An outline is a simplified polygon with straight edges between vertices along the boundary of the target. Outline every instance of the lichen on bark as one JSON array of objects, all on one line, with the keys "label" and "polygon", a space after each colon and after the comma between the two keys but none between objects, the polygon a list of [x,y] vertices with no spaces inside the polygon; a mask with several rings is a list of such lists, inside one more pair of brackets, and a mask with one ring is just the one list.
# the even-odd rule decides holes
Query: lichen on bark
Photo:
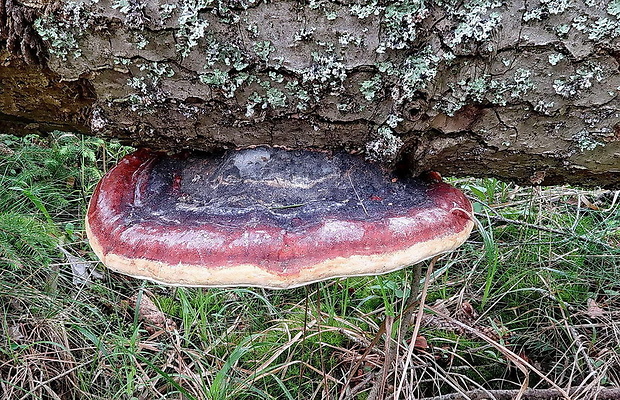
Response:
[{"label": "lichen on bark", "polygon": [[620,115],[618,111],[620,10],[615,1],[582,1],[462,0],[348,1],[312,0],[302,3],[291,0],[272,1],[180,0],[155,1],[115,0],[79,0],[41,8],[22,6],[38,16],[31,24],[45,43],[49,55],[48,68],[64,82],[87,82],[96,100],[83,111],[90,132],[119,138],[130,143],[168,149],[206,149],[267,144],[295,147],[342,148],[365,152],[371,158],[385,163],[403,161],[415,172],[433,168],[448,174],[492,175],[527,183],[577,181],[613,185],[620,174]]}]

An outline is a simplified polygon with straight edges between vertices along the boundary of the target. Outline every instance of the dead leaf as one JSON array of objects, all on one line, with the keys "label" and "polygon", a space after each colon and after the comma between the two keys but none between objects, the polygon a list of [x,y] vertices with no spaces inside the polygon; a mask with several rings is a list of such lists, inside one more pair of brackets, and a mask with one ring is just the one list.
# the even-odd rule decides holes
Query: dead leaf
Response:
[{"label": "dead leaf", "polygon": [[594,299],[590,298],[588,298],[587,303],[587,309],[586,313],[590,318],[594,318],[603,317],[605,314],[604,310],[600,307]]},{"label": "dead leaf", "polygon": [[478,315],[474,308],[469,301],[465,300],[461,305],[461,308],[464,314],[468,319],[472,320],[477,319]]},{"label": "dead leaf", "polygon": [[177,329],[175,322],[164,314],[149,297],[144,291],[141,296],[135,295],[131,297],[130,301],[138,311],[139,320],[145,323],[145,328],[150,335],[162,330],[169,332]]},{"label": "dead leaf", "polygon": [[600,207],[590,201],[589,200],[586,196],[582,195],[578,195],[570,198],[565,202],[569,205],[588,208],[595,211],[599,211]]},{"label": "dead leaf", "polygon": [[418,335],[415,340],[414,348],[416,349],[425,350],[429,348],[428,342],[427,341],[425,337],[421,335]]},{"label": "dead leaf", "polygon": [[18,342],[22,342],[25,338],[25,337],[22,333],[22,325],[24,324],[14,324],[9,326],[8,333],[8,337],[13,341]]},{"label": "dead leaf", "polygon": [[68,177],[66,181],[66,185],[69,189],[70,188],[74,187],[76,182],[76,178],[72,176],[73,177]]},{"label": "dead leaf", "polygon": [[72,270],[72,281],[75,286],[81,286],[85,285],[87,286],[91,284],[93,279],[102,279],[103,275],[97,271],[93,265],[83,259],[73,255],[62,247],[58,246],[58,249],[64,254],[67,261],[70,265]]},{"label": "dead leaf", "polygon": [[546,176],[546,172],[544,171],[536,171],[533,175],[529,177],[530,182],[535,185],[539,185],[544,181]]},{"label": "dead leaf", "polygon": [[599,211],[600,209],[597,205],[591,202],[584,196],[582,196],[581,199],[582,204],[586,206],[588,208],[592,210]]}]

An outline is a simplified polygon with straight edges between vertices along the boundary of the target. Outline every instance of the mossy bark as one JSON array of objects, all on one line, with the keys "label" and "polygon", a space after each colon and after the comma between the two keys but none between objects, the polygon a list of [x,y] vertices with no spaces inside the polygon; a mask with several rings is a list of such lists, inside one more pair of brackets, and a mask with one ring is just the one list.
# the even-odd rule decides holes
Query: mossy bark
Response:
[{"label": "mossy bark", "polygon": [[447,175],[493,176],[528,184],[571,183],[620,187],[620,57],[620,3],[616,0],[540,1],[352,1],[170,0],[166,2],[119,0],[65,2],[0,0],[0,129],[18,134],[64,129],[117,138],[134,145],[173,150],[182,149],[204,150],[265,144],[291,147],[338,148],[365,152],[369,158],[392,165],[399,161],[416,173],[430,168]]}]

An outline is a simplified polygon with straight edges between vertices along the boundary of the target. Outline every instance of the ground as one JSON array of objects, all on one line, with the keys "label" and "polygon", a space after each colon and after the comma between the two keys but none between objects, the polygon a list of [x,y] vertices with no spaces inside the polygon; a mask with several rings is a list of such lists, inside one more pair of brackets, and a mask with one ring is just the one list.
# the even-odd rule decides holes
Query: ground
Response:
[{"label": "ground", "polygon": [[[335,280],[291,290],[173,288],[136,280],[104,270],[96,261],[85,240],[82,223],[88,197],[99,178],[127,149],[116,144],[60,131],[47,138],[0,136],[0,330],[0,399],[129,399],[152,398],[193,399],[345,398],[366,399],[377,381],[384,382],[386,392],[435,399],[476,397],[489,390],[499,398],[513,398],[524,384],[536,391],[525,394],[550,397],[569,390],[573,398],[617,398],[620,386],[620,332],[616,321],[620,308],[620,193],[603,190],[587,191],[569,187],[523,188],[492,179],[451,179],[473,199],[480,226],[463,247],[437,261],[422,297],[426,304],[415,341],[413,322],[404,337],[398,338],[399,316],[412,286],[415,267],[383,276]],[[391,340],[400,343],[395,376],[388,367],[385,381],[380,373],[385,361],[385,344]],[[392,335],[377,335],[383,326]]]}]

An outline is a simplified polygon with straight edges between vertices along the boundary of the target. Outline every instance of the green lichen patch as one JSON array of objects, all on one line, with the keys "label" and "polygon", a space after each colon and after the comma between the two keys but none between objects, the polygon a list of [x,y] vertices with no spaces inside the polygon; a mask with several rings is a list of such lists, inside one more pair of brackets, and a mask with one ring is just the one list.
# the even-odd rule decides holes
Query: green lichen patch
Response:
[{"label": "green lichen patch", "polygon": [[584,129],[574,134],[572,138],[580,152],[591,151],[600,146],[602,147],[606,144],[595,139],[591,133],[588,130]]},{"label": "green lichen patch", "polygon": [[452,33],[449,42],[450,47],[454,47],[475,44],[486,44],[487,47],[492,45],[491,39],[494,32],[501,27],[502,15],[496,10],[503,5],[500,1],[466,1],[461,8],[452,9],[447,5],[447,11],[455,21],[459,21]]},{"label": "green lichen patch", "polygon": [[413,99],[418,91],[427,89],[437,74],[439,65],[440,57],[436,55],[432,48],[429,45],[416,54],[406,58],[399,69],[396,75],[400,77],[402,84],[402,94],[394,99],[398,104]]},{"label": "green lichen patch", "polygon": [[527,101],[526,95],[534,88],[534,83],[531,70],[519,68],[505,78],[493,78],[490,74],[486,74],[473,78],[464,78],[448,84],[450,91],[450,96],[447,96],[436,103],[435,108],[445,113],[450,116],[454,116],[461,109],[472,102],[479,103],[485,103],[502,106]]},{"label": "green lichen patch", "polygon": [[400,151],[404,144],[401,138],[395,135],[395,134],[391,127],[385,125],[379,127],[373,135],[373,138],[367,142],[366,149],[366,157],[372,161],[383,162],[392,162],[397,159]]},{"label": "green lichen patch", "polygon": [[65,61],[70,57],[74,59],[79,58],[82,54],[79,40],[85,31],[90,25],[90,21],[85,7],[83,3],[68,2],[56,13],[46,14],[35,20],[34,25],[35,29],[42,39],[48,43],[48,50],[51,55],[59,58]]},{"label": "green lichen patch", "polygon": [[528,4],[529,8],[523,13],[523,19],[525,22],[536,21],[540,21],[548,18],[552,15],[556,15],[561,14],[568,10],[573,5],[571,0],[540,0],[540,3]]},{"label": "green lichen patch", "polygon": [[382,87],[381,82],[382,84],[382,79],[380,75],[375,75],[372,79],[361,82],[360,87],[360,91],[364,96],[367,101],[373,101],[378,93]]},{"label": "green lichen patch", "polygon": [[209,22],[201,17],[200,12],[207,6],[206,2],[197,0],[188,0],[180,2],[179,7],[177,20],[178,28],[175,33],[177,40],[177,50],[183,58],[187,56],[197,46],[200,39],[205,37],[209,26]]},{"label": "green lichen patch", "polygon": [[559,62],[565,58],[563,54],[561,53],[553,53],[548,56],[549,64],[551,64],[553,66],[557,65]]},{"label": "green lichen patch", "polygon": [[254,42],[253,49],[257,57],[264,62],[268,62],[269,60],[270,54],[274,52],[275,48],[271,41],[267,40],[263,41]]},{"label": "green lichen patch", "polygon": [[123,103],[129,105],[131,110],[140,114],[149,114],[155,112],[157,108],[165,104],[166,100],[169,96],[162,87],[163,80],[171,78],[175,75],[175,71],[173,67],[167,63],[163,62],[151,62],[144,60],[133,61],[125,58],[117,58],[114,63],[126,67],[130,77],[126,80],[127,92],[127,96],[123,98],[108,100],[112,103]]},{"label": "green lichen patch", "polygon": [[601,82],[604,78],[604,73],[602,67],[596,63],[591,61],[588,61],[578,68],[575,73],[566,77],[562,77],[554,80],[553,86],[555,93],[565,98],[571,98],[577,96],[582,91],[591,87],[594,81]]},{"label": "green lichen patch", "polygon": [[620,6],[613,1],[608,4],[607,10],[607,15],[601,15],[597,14],[591,15],[588,13],[575,16],[571,23],[571,27],[584,34],[587,35],[588,40],[601,43],[602,44],[608,44],[610,40],[620,37],[620,21],[618,18],[618,14],[620,11]]}]

